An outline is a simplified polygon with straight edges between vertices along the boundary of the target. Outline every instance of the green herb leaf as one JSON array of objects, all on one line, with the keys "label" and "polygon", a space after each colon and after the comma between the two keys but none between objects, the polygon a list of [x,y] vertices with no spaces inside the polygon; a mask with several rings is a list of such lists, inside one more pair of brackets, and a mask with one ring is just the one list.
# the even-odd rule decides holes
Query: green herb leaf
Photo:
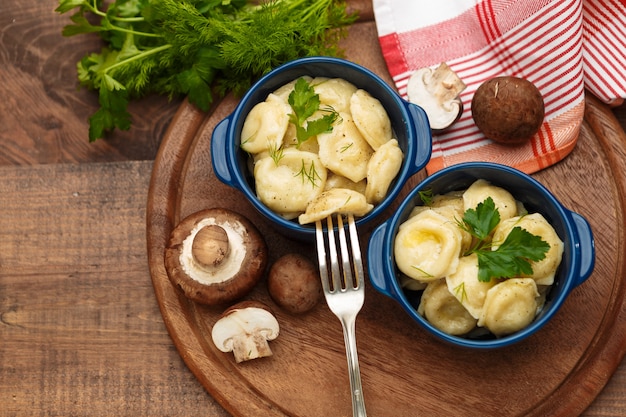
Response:
[{"label": "green herb leaf", "polygon": [[428,189],[424,190],[420,190],[418,193],[420,198],[424,205],[428,206],[432,205],[433,201],[433,193],[432,189]]},{"label": "green herb leaf", "polygon": [[314,88],[303,78],[299,78],[294,85],[294,89],[289,95],[288,100],[293,112],[289,116],[290,122],[294,124],[296,128],[296,138],[299,145],[310,138],[322,133],[332,132],[333,125],[338,118],[338,113],[331,108],[324,110],[330,112],[317,119],[307,121],[307,119],[314,115],[320,108],[320,102],[319,95],[315,93]]},{"label": "green herb leaf", "polygon": [[489,250],[477,251],[479,271],[479,280],[486,282],[493,278],[506,278],[517,277],[525,275],[531,275],[533,272],[530,261],[539,261],[545,258],[545,256],[550,247],[548,243],[544,241],[538,236],[532,234],[520,227],[514,227],[507,236],[504,242],[495,251]]},{"label": "green herb leaf", "polygon": [[484,202],[479,203],[475,209],[469,209],[465,211],[463,221],[464,229],[474,237],[481,241],[486,240],[498,224],[500,221],[500,215],[492,198],[488,197]]},{"label": "green herb leaf", "polygon": [[[122,89],[106,88],[100,88],[99,101],[101,108],[90,117],[89,140],[92,142],[103,136],[104,132],[117,128],[124,130],[129,130],[131,123],[131,115],[125,110],[127,106],[128,102],[126,91]],[[114,84],[111,78],[109,82]],[[102,82],[104,83],[107,81],[103,79]]]},{"label": "green herb leaf", "polygon": [[500,221],[500,215],[492,198],[488,197],[485,201],[479,203],[476,209],[469,209],[465,211],[461,227],[472,235],[477,241],[470,253],[476,253],[478,260],[478,280],[484,282],[488,282],[493,278],[510,278],[533,274],[531,261],[539,261],[545,258],[546,253],[550,249],[550,245],[539,237],[518,226],[513,227],[504,241],[496,249],[492,251],[491,234]]}]

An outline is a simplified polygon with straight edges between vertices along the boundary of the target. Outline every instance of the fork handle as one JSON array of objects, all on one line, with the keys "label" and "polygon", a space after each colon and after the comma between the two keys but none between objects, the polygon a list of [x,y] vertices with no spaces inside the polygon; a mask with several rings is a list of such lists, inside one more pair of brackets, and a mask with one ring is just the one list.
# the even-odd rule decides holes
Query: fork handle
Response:
[{"label": "fork handle", "polygon": [[356,317],[348,317],[341,320],[344,336],[348,366],[351,391],[353,414],[354,417],[366,417],[366,413],[361,380],[356,343],[355,324]]}]

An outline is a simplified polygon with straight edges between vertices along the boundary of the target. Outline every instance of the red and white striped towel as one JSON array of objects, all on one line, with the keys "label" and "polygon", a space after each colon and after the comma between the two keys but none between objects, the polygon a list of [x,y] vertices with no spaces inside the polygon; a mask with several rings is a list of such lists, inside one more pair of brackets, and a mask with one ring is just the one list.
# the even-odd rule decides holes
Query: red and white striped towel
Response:
[{"label": "red and white striped towel", "polygon": [[[468,86],[461,95],[464,108],[461,118],[443,133],[434,135],[432,157],[427,167],[428,174],[464,161],[488,161],[509,165],[528,173],[536,172],[561,160],[575,147],[583,117],[585,88],[610,105],[620,104],[626,96],[626,2],[615,0],[448,0],[440,2],[421,0],[373,0],[380,45],[390,73],[400,94],[405,98],[408,78],[415,70],[425,67],[434,68],[445,61]],[[502,75],[510,75],[526,78],[535,84],[541,92],[545,103],[545,120],[538,133],[526,144],[514,147],[494,143],[482,135],[473,122],[471,115],[471,99],[478,86],[487,79]]]}]

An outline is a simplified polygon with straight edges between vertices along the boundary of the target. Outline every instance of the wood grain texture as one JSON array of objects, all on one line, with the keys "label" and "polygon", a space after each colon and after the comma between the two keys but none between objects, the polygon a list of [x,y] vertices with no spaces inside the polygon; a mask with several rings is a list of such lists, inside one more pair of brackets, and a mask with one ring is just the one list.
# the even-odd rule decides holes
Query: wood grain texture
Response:
[{"label": "wood grain texture", "polygon": [[60,164],[31,167],[0,166],[0,343],[0,416],[166,416],[207,415],[225,415],[188,371],[175,348],[163,325],[149,277],[145,247],[145,206],[152,161],[95,164]]},{"label": "wood grain texture", "polygon": [[[558,315],[537,335],[513,347],[487,352],[461,350],[436,342],[410,322],[395,303],[370,289],[357,325],[364,394],[372,415],[415,416],[416,407],[426,415],[500,416],[504,415],[551,416],[578,416],[589,406],[620,362],[626,349],[626,330],[624,298],[624,228],[626,183],[621,173],[626,163],[624,135],[611,112],[591,97],[576,150],[562,162],[534,176],[548,186],[564,205],[590,219],[596,236],[597,260],[595,272],[587,282],[574,290]],[[220,183],[211,173],[209,148],[210,136],[214,125],[231,112],[238,101],[232,98],[223,102],[209,118],[183,103],[156,158],[148,204],[148,253],[155,290],[167,328],[189,367],[206,389],[234,416],[310,416],[349,415],[351,411],[341,328],[324,304],[302,318],[277,311],[283,334],[273,345],[275,357],[238,366],[230,356],[217,351],[210,341],[210,327],[224,308],[199,306],[186,300],[169,281],[163,266],[162,250],[171,228],[187,215],[207,207],[228,207],[251,217],[265,235],[274,257],[293,251],[315,255],[314,247],[303,248],[277,234],[237,192]],[[374,22],[363,22],[353,26],[348,43],[348,57],[385,76],[383,57],[356,46],[376,37]],[[262,284],[248,297],[272,304]],[[485,395],[506,387],[506,395]],[[406,190],[420,177],[410,180]],[[602,202],[600,217],[597,202]],[[366,233],[361,244],[366,245]]]},{"label": "wood grain texture", "polygon": [[[152,97],[131,104],[135,124],[129,132],[118,131],[93,145],[87,142],[87,117],[96,110],[97,98],[93,92],[77,89],[75,63],[85,54],[98,50],[101,44],[95,35],[64,39],[59,33],[69,19],[54,12],[57,0],[1,0],[0,5],[0,195],[0,416],[199,416],[224,417],[231,415],[218,404],[233,400],[217,395],[215,399],[204,390],[205,381],[194,376],[166,330],[150,277],[146,248],[146,204],[153,163],[165,132],[183,100]],[[612,417],[626,415],[626,364],[622,363],[616,372],[582,380],[570,395],[586,398],[610,378],[608,383],[583,415],[587,417]],[[598,181],[612,183],[602,175],[620,157],[619,142],[623,136],[609,136],[618,143],[609,152],[581,141],[582,156],[574,166],[587,174],[575,175],[573,181],[588,175]],[[612,218],[601,220],[605,207],[577,189],[569,200],[585,208],[599,224],[610,225],[601,254],[606,258],[620,243]],[[362,63],[381,53],[369,27],[356,26],[348,48],[359,47],[360,53],[352,58]],[[615,344],[623,335],[618,332],[597,342],[611,345],[606,354],[584,358],[609,369],[621,359]],[[206,204],[206,190],[196,194],[183,191],[185,203],[169,201],[175,217]],[[344,378],[340,328],[332,329],[333,351],[319,356],[337,361],[337,376]],[[597,316],[604,307],[594,307],[591,295],[604,296],[612,291],[605,287],[592,295],[585,290],[572,300]],[[620,131],[604,107],[593,107],[605,121],[597,126],[614,133]],[[161,187],[170,187],[170,193],[185,185],[176,171],[162,181]],[[155,163],[183,152],[204,158],[208,155],[187,150],[173,151],[169,142]],[[622,128],[626,127],[626,105],[612,110]],[[368,0],[349,1],[352,8],[362,10],[372,6]],[[179,165],[178,170],[199,170],[191,160]],[[308,347],[317,342],[302,336],[302,346]],[[180,115],[173,130],[183,134]],[[558,349],[566,356],[572,348],[566,344]],[[373,69],[385,72],[384,65],[377,61]],[[607,319],[605,325],[623,325],[623,318],[612,323]],[[286,337],[300,337],[298,331],[291,329]],[[571,190],[565,187],[559,193],[567,196]],[[334,327],[336,318],[324,316]],[[415,401],[418,411],[423,392]],[[183,102],[184,115],[192,114]],[[427,394],[435,391],[435,387],[425,387]],[[168,218],[163,217],[157,221],[167,225]],[[371,9],[363,20],[372,20]],[[359,344],[368,339],[359,334]],[[613,174],[623,177],[623,169]],[[608,210],[615,213],[614,203]]]},{"label": "wood grain texture", "polygon": [[0,73],[3,81],[0,85],[0,138],[4,151],[0,153],[0,164],[30,165],[39,163],[98,162],[145,159],[154,159],[162,137],[182,98],[170,102],[167,97],[148,97],[131,103],[129,110],[133,116],[133,125],[130,131],[116,131],[105,140],[100,140],[92,144],[88,143],[88,117],[97,110],[98,97],[96,93],[77,87],[76,64],[82,57],[99,50],[103,45],[97,35],[84,35],[67,38],[61,35],[62,28],[70,23],[69,14],[61,15],[53,11],[59,4],[54,0],[37,0],[33,1],[3,0],[0,4]]}]

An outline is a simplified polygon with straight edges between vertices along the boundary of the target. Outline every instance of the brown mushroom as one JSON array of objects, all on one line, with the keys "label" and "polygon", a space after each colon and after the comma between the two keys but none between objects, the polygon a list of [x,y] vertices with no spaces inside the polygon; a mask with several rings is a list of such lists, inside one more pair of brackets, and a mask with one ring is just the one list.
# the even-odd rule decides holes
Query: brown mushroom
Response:
[{"label": "brown mushroom", "polygon": [[212,331],[212,341],[221,352],[233,352],[236,363],[259,358],[272,356],[272,352],[268,342],[279,336],[279,324],[267,305],[260,302],[250,301],[244,301],[226,310],[213,326]]},{"label": "brown mushroom", "polygon": [[407,85],[407,97],[409,101],[420,106],[424,110],[428,117],[429,123],[432,130],[436,131],[445,129],[454,123],[460,116],[463,110],[463,106],[459,96],[462,91],[466,88],[465,84],[451,68],[445,63],[441,63],[435,70],[428,68],[421,68],[414,72],[409,79]]},{"label": "brown mushroom", "polygon": [[299,254],[293,253],[289,253],[281,257],[271,266],[267,283],[270,296],[278,305],[287,311],[294,314],[299,314],[304,313],[314,308],[321,298],[322,294],[322,290],[320,278],[318,270],[309,259]]},{"label": "brown mushroom", "polygon": [[486,81],[479,86],[474,95],[471,106],[472,116],[476,125],[486,137],[499,143],[514,145],[524,143],[537,133],[544,119],[544,102],[540,92],[534,84],[526,79],[510,76],[494,77]]},{"label": "brown mushroom", "polygon": [[193,214],[184,219],[171,233],[169,242],[165,250],[165,265],[170,280],[181,289],[188,298],[199,303],[211,305],[229,302],[241,298],[249,292],[261,278],[266,268],[268,260],[268,251],[267,246],[260,233],[246,217],[229,210],[216,208],[201,211]]}]

